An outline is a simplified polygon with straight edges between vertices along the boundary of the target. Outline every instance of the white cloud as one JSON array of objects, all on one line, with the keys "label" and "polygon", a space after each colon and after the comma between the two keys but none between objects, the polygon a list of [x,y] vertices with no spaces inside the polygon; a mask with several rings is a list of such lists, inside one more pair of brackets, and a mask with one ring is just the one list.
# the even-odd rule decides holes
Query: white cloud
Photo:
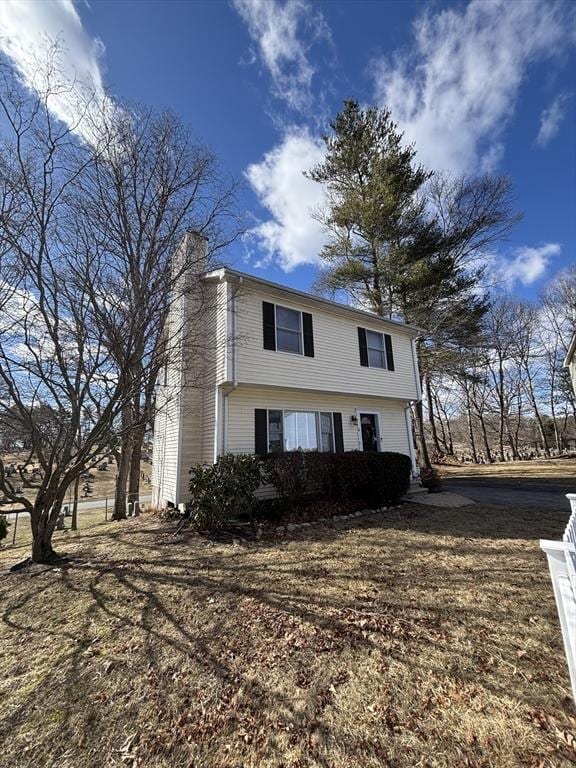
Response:
[{"label": "white cloud", "polygon": [[556,243],[546,243],[541,246],[534,247],[524,246],[514,249],[509,257],[491,255],[486,259],[489,269],[489,273],[496,283],[503,284],[508,288],[512,288],[517,283],[524,285],[531,285],[542,277],[548,268],[553,257],[560,255],[562,247]]},{"label": "white cloud", "polygon": [[273,92],[275,96],[285,101],[292,109],[309,114],[315,106],[312,90],[312,85],[315,69],[309,59],[309,52],[313,45],[320,41],[331,43],[331,33],[321,12],[305,0],[287,0],[283,3],[278,0],[232,0],[233,5],[247,26],[252,41],[257,46],[262,60],[272,79]]},{"label": "white cloud", "polygon": [[569,98],[568,94],[562,93],[557,96],[548,108],[542,111],[540,118],[540,126],[536,141],[539,146],[544,147],[555,137],[558,132],[566,110],[566,103]]},{"label": "white cloud", "polygon": [[[91,135],[91,119],[96,117],[101,108],[112,108],[105,94],[101,67],[104,48],[103,43],[97,38],[91,37],[84,28],[80,17],[72,0],[3,0],[0,15],[0,49],[13,63],[27,87],[33,91],[41,92],[45,86],[47,73],[45,67],[50,49],[54,41],[58,41],[60,48],[57,79],[60,86],[59,93],[52,94],[47,105],[52,114],[89,140]],[[90,99],[92,104],[88,115],[78,124],[79,117]]]},{"label": "white cloud", "polygon": [[465,8],[423,13],[414,23],[414,40],[412,48],[398,53],[392,58],[383,57],[374,62],[375,93],[378,103],[388,106],[409,142],[415,142],[420,161],[431,168],[456,172],[491,171],[503,154],[502,136],[513,113],[519,91],[531,63],[556,56],[575,40],[573,7],[563,1],[533,0],[472,0]]},{"label": "white cloud", "polygon": [[317,262],[319,253],[325,240],[321,225],[312,216],[312,212],[324,203],[324,193],[321,185],[304,177],[303,171],[310,169],[324,158],[324,143],[310,136],[306,131],[292,130],[286,134],[279,146],[268,152],[260,163],[250,165],[246,172],[247,178],[263,206],[270,212],[272,219],[262,223],[253,229],[250,234],[257,240],[269,260],[276,257],[282,268],[288,271],[301,264]]}]

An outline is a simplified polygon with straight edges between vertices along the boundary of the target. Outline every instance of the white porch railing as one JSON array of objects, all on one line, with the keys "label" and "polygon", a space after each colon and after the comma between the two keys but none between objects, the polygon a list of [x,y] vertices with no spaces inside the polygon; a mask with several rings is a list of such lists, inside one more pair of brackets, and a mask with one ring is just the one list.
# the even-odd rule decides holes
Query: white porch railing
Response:
[{"label": "white porch railing", "polygon": [[569,671],[573,698],[576,704],[576,494],[567,494],[571,507],[571,515],[564,533],[562,541],[540,540],[540,547],[546,553],[558,612]]}]

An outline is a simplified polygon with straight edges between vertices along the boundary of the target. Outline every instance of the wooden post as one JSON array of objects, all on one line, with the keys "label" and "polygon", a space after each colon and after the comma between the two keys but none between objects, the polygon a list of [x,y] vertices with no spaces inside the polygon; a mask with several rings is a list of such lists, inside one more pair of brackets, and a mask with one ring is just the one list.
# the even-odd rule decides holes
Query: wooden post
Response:
[{"label": "wooden post", "polygon": [[17,526],[19,513],[17,512],[16,511],[16,516],[14,524],[13,537],[12,545],[14,546],[15,542]]}]

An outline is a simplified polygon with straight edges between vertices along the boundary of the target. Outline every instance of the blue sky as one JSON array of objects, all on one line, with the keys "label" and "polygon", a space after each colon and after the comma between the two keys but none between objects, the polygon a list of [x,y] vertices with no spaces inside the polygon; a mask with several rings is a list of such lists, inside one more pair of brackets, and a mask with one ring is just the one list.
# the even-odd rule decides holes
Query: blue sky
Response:
[{"label": "blue sky", "polygon": [[323,201],[320,187],[302,177],[302,171],[322,158],[321,135],[347,96],[366,104],[388,105],[409,140],[415,142],[421,161],[435,170],[471,174],[486,171],[511,175],[519,209],[525,215],[509,241],[485,256],[491,270],[515,293],[533,297],[555,273],[573,261],[576,236],[576,25],[573,4],[548,0],[472,0],[468,2],[397,2],[277,0],[199,0],[195,2],[111,0],[4,0],[0,10],[0,46],[31,84],[33,78],[30,51],[40,49],[47,37],[59,36],[67,49],[67,70],[122,99],[141,101],[157,108],[170,107],[184,118],[196,136],[214,150],[226,171],[247,180],[240,202],[249,213],[252,223],[250,235],[228,255],[236,267],[306,290],[313,280],[318,252],[325,237],[310,212]]}]

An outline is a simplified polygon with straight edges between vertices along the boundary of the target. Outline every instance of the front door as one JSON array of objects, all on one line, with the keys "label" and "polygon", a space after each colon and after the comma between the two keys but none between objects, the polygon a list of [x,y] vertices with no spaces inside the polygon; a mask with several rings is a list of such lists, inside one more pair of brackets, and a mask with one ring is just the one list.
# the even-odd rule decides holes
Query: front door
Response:
[{"label": "front door", "polygon": [[379,451],[379,446],[378,445],[379,441],[377,415],[372,413],[361,413],[360,418],[362,445],[362,451]]}]

